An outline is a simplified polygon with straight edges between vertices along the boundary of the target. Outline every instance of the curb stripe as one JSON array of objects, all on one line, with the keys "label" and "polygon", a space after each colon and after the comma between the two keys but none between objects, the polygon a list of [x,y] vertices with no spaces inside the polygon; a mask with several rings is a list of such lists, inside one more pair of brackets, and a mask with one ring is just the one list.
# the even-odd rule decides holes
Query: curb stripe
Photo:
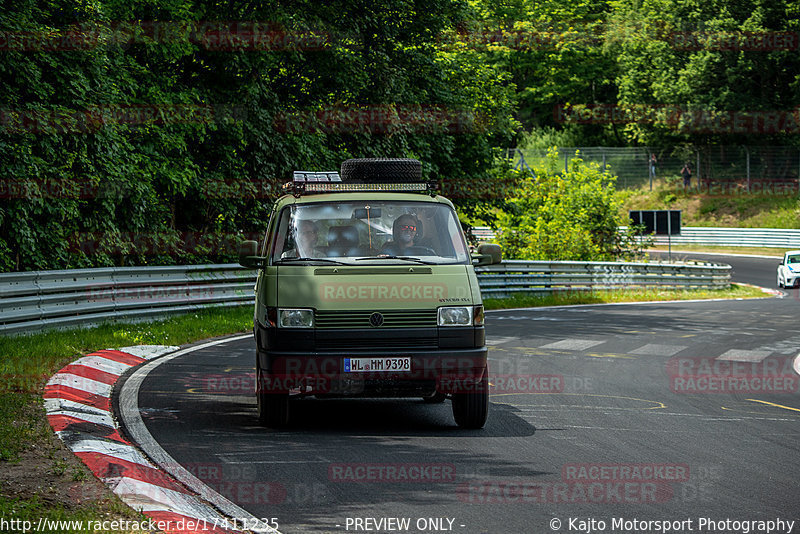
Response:
[{"label": "curb stripe", "polygon": [[120,477],[110,477],[106,480],[118,480],[113,492],[123,498],[127,497],[136,502],[141,511],[160,510],[168,510],[199,519],[220,517],[218,513],[207,505],[201,502],[192,495],[185,492],[179,492],[162,486],[124,476]]},{"label": "curb stripe", "polygon": [[66,421],[67,416],[60,416],[61,418],[50,419],[48,415],[49,421],[56,434],[66,443],[70,443],[73,439],[73,437],[88,434],[100,438],[114,441],[124,443],[123,439],[115,428],[111,428],[81,421]]},{"label": "curb stripe", "polygon": [[43,398],[49,424],[56,434],[91,471],[128,505],[155,520],[169,523],[165,532],[172,534],[209,533],[221,534],[235,532],[218,527],[230,522],[206,502],[167,473],[155,466],[135,447],[122,437],[111,413],[110,398],[114,383],[129,369],[169,352],[174,352],[178,347],[156,346],[140,346],[116,350],[102,350],[83,357],[69,364],[51,377],[44,389]]},{"label": "curb stripe", "polygon": [[72,375],[109,385],[113,385],[118,380],[121,373],[117,374],[114,374],[85,365],[74,363],[63,367],[59,372],[61,374],[65,374]]},{"label": "curb stripe", "polygon": [[147,360],[138,356],[116,350],[100,350],[90,355],[104,358],[131,366],[135,366],[145,362]]},{"label": "curb stripe", "polygon": [[80,365],[92,368],[119,376],[135,365],[120,362],[100,356],[96,356],[92,355],[83,357],[75,361],[70,365]]},{"label": "curb stripe", "polygon": [[142,466],[141,464],[100,453],[92,452],[93,453],[84,452],[75,454],[100,478],[124,477],[164,487],[181,493],[190,494],[188,490],[179,485],[160,470],[154,468]]},{"label": "curb stripe", "polygon": [[[102,426],[108,429],[115,430],[113,420],[108,416],[100,416],[92,414],[82,414],[78,417],[74,412],[66,411],[63,412],[57,411],[46,414],[52,428],[58,431],[64,430],[65,427],[74,424]],[[62,428],[55,429],[55,423],[62,424]]]},{"label": "curb stripe", "polygon": [[94,394],[90,394],[84,391],[70,387],[61,385],[46,385],[43,397],[46,399],[62,399],[71,401],[106,411],[110,413],[110,400],[107,396],[103,396]]},{"label": "curb stripe", "polygon": [[100,439],[94,438],[90,438],[77,441],[70,446],[74,453],[77,455],[84,453],[100,454],[106,456],[115,458],[126,461],[130,463],[135,463],[148,468],[153,466],[138,450],[128,443],[115,443]]},{"label": "curb stripe", "polygon": [[63,373],[59,372],[50,379],[47,386],[57,386],[59,385],[67,387],[83,392],[84,397],[87,393],[108,398],[111,393],[111,385],[93,380],[89,378],[78,376],[68,372]]},{"label": "curb stripe", "polygon": [[73,417],[83,417],[83,415],[110,416],[109,411],[99,408],[64,398],[45,398],[44,403],[45,409],[47,413],[64,412],[70,412]]}]

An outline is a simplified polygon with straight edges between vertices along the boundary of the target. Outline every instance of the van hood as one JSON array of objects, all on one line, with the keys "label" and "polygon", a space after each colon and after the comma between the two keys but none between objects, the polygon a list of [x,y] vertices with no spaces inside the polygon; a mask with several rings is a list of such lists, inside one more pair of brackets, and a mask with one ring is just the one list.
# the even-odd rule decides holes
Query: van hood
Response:
[{"label": "van hood", "polygon": [[443,305],[472,305],[481,303],[480,293],[472,265],[429,265],[299,266],[278,266],[277,273],[277,306],[282,307],[309,307],[321,310],[367,310],[434,309]]}]

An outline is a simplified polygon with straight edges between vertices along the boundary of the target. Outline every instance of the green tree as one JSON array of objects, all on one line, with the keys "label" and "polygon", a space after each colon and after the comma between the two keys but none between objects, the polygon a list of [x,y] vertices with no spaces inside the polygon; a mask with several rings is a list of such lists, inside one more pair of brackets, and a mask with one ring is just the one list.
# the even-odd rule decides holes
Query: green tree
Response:
[{"label": "green tree", "polygon": [[509,209],[500,214],[498,221],[498,242],[503,248],[505,256],[511,259],[597,261],[612,261],[629,252],[620,248],[623,242],[616,228],[622,224],[614,187],[615,177],[601,170],[597,164],[583,162],[578,155],[570,161],[568,172],[559,172],[560,161],[555,150],[550,150],[544,166],[534,168],[537,177],[521,177],[518,188],[509,197]]},{"label": "green tree", "polygon": [[486,62],[508,74],[508,82],[516,87],[519,103],[516,116],[527,131],[545,131],[565,128],[574,129],[585,143],[606,144],[621,141],[615,137],[614,124],[595,124],[565,125],[559,111],[564,105],[574,105],[616,102],[616,60],[603,47],[606,18],[610,10],[610,1],[590,2],[584,1],[567,3],[555,0],[534,1],[520,0],[510,2],[491,0],[476,0],[471,3],[475,12],[471,23],[463,27],[448,40],[462,47],[474,49],[481,54]]},{"label": "green tree", "polygon": [[[223,261],[234,259],[237,237],[262,233],[278,187],[295,169],[332,170],[349,157],[419,157],[429,177],[470,182],[483,178],[494,166],[494,146],[507,146],[514,136],[514,91],[496,68],[469,55],[461,57],[439,47],[439,35],[465,21],[470,12],[461,1],[441,0],[417,4],[399,0],[222,4],[206,0],[180,0],[164,3],[105,0],[80,4],[59,0],[38,4],[22,0],[9,0],[0,16],[0,30],[22,35],[53,36],[58,44],[71,34],[85,39],[80,46],[8,49],[0,52],[0,69],[7,84],[0,100],[4,112],[0,132],[0,161],[4,178],[25,193],[0,200],[0,270],[14,270]],[[477,210],[477,201],[463,200],[466,210]],[[59,187],[68,194],[52,194]]]},{"label": "green tree", "polygon": [[[645,116],[643,120],[629,123],[625,129],[626,138],[633,142],[652,145],[662,145],[689,142],[695,144],[796,144],[800,125],[793,112],[800,103],[800,59],[797,54],[796,32],[800,29],[800,6],[792,0],[741,2],[730,0],[615,0],[606,38],[608,52],[618,60],[619,105]],[[765,112],[777,112],[782,115],[774,126]]]}]

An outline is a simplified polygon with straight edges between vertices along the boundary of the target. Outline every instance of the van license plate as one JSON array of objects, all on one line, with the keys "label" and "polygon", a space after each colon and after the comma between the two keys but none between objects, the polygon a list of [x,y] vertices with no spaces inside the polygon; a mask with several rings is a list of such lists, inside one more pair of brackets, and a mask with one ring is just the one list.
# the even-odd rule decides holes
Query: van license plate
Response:
[{"label": "van license plate", "polygon": [[344,372],[384,372],[411,371],[411,357],[393,357],[383,358],[376,357],[372,358],[344,358]]}]

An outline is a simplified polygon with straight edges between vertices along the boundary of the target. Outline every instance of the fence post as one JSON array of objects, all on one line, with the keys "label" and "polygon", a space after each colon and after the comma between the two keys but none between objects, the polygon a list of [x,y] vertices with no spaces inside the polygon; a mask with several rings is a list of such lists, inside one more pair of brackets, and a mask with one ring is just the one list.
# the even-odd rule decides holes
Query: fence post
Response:
[{"label": "fence post", "polygon": [[747,146],[745,146],[746,154],[746,158],[747,180],[747,191],[750,192],[751,184],[750,163],[750,155],[749,150]]}]

